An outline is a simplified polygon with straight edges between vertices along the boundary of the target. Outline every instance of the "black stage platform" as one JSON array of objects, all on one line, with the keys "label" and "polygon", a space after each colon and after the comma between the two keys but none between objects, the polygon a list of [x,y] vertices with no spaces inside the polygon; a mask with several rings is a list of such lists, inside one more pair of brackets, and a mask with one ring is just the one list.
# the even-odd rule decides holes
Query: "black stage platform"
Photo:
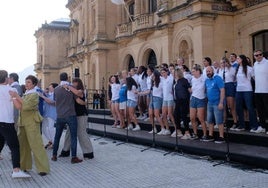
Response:
[{"label": "black stage platform", "polygon": [[[268,135],[264,133],[257,134],[255,133],[250,133],[247,131],[238,132],[234,131],[229,131],[229,157],[232,162],[238,162],[244,164],[250,165],[253,167],[264,168],[268,169]],[[142,131],[128,131],[128,137],[127,134],[127,130],[124,129],[112,128],[113,121],[110,115],[110,110],[101,110],[89,110],[89,127],[88,132],[92,134],[102,136],[103,136],[105,132],[105,136],[126,142],[126,141],[138,144],[152,146],[153,142],[153,135],[148,133],[151,128],[150,122],[139,121],[139,125],[141,126]],[[181,153],[186,153],[198,155],[203,156],[208,156],[208,158],[225,160],[227,152],[227,144],[216,144],[213,142],[204,142],[197,140],[186,140],[178,139],[178,143],[176,146],[176,139],[169,136],[155,135],[155,147],[166,149],[170,152],[174,150],[175,151]],[[219,135],[217,129],[215,129],[215,136]],[[161,128],[156,123],[158,130]],[[201,129],[199,129],[199,133],[201,134]]]}]

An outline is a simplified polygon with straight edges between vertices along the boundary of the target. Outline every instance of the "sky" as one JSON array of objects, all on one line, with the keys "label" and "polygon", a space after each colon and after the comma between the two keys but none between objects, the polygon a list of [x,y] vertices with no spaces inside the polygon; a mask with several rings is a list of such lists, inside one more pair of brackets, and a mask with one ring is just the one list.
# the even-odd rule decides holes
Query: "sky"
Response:
[{"label": "sky", "polygon": [[54,20],[61,18],[69,18],[69,10],[65,6],[69,0],[8,0],[6,1],[1,1],[1,8],[0,15],[1,19],[0,40],[1,43],[0,48],[1,57],[0,60],[0,69],[5,70],[9,72],[20,72],[37,62],[36,57],[36,39],[34,35],[35,31],[42,26],[45,22],[49,23]]}]

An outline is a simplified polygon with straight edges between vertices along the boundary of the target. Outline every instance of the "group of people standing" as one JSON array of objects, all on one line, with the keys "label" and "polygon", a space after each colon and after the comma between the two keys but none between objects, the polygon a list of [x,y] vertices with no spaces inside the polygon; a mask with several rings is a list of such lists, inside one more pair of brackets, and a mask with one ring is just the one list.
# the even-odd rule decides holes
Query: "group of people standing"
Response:
[{"label": "group of people standing", "polygon": [[[60,138],[67,123],[68,127],[65,137],[64,146],[60,156],[65,157],[69,156],[71,151],[71,163],[79,163],[83,161],[77,157],[77,136],[82,149],[84,158],[90,159],[94,158],[93,149],[91,142],[86,132],[87,124],[87,111],[85,101],[84,89],[82,81],[78,78],[74,79],[72,83],[68,83],[68,77],[67,73],[61,73],[60,78],[61,81],[59,85],[55,83],[50,84],[47,92],[43,92],[38,86],[38,80],[35,76],[29,75],[25,80],[25,84],[26,92],[22,95],[18,82],[18,76],[15,72],[9,75],[6,70],[0,70],[0,99],[1,105],[4,110],[0,112],[0,153],[3,148],[5,141],[10,148],[13,167],[12,178],[27,178],[31,176],[28,171],[32,169],[32,156],[33,156],[38,174],[43,177],[48,174],[50,170],[48,157],[45,149],[53,148],[53,155],[51,160],[56,161]],[[48,144],[44,146],[41,132],[48,140]],[[15,83],[11,82],[15,77]]]},{"label": "group of people standing", "polygon": [[[191,71],[184,64],[183,58],[179,58],[176,63],[168,65],[164,63],[159,67],[155,67],[150,65],[148,67],[140,66],[136,69],[132,68],[129,72],[124,70],[116,75],[112,75],[109,80],[110,100],[112,114],[114,118],[114,122],[113,127],[131,129],[129,130],[137,131],[141,129],[138,123],[137,119],[150,120],[153,126],[149,133],[156,133],[159,135],[170,135],[174,137],[178,136],[182,139],[199,139],[197,132],[198,123],[201,125],[203,134],[200,139],[203,141],[215,141],[215,143],[224,143],[224,125],[228,116],[232,116],[233,122],[230,129],[234,131],[241,131],[245,130],[245,114],[248,114],[249,120],[250,132],[256,133],[260,133],[264,132],[268,129],[266,121],[268,117],[268,84],[264,82],[268,79],[268,60],[264,58],[261,50],[255,50],[254,55],[256,62],[252,66],[250,59],[242,54],[238,56],[234,53],[230,54],[230,58],[224,57],[219,62],[213,61],[208,56],[203,59],[203,68],[197,64],[192,67]],[[157,120],[162,129],[157,133],[154,121]],[[169,126],[170,122],[175,127],[175,131],[171,134]],[[213,136],[215,127],[219,128],[219,136]],[[189,121],[194,131],[190,134]],[[136,107],[139,112],[140,116],[136,118]]]}]

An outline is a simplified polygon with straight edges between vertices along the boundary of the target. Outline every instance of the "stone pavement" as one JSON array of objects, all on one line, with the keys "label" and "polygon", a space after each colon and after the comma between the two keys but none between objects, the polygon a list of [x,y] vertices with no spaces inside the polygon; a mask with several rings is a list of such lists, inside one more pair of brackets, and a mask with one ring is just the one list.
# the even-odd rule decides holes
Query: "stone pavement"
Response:
[{"label": "stone pavement", "polygon": [[[121,141],[116,141],[111,139],[105,138],[96,139],[96,136],[90,136],[93,144],[95,154],[95,158],[91,160],[86,160],[79,164],[70,164],[70,158],[58,158],[57,162],[50,161],[51,168],[51,172],[48,176],[40,177],[36,172],[34,168],[30,173],[33,178],[27,179],[11,179],[11,162],[8,147],[5,146],[3,153],[4,160],[0,160],[0,188],[40,188],[97,188],[152,188],[176,188],[180,187],[187,188],[236,188],[240,187],[247,188],[268,187],[268,170],[254,169],[242,169],[226,164],[213,167],[216,161],[212,162],[197,156],[181,155],[173,153],[164,156],[166,151],[156,148],[151,148],[143,152],[141,150],[148,147],[129,143],[117,145]],[[80,148],[78,150],[78,156],[81,157],[82,155]],[[48,156],[51,157],[51,150],[47,150]]]}]

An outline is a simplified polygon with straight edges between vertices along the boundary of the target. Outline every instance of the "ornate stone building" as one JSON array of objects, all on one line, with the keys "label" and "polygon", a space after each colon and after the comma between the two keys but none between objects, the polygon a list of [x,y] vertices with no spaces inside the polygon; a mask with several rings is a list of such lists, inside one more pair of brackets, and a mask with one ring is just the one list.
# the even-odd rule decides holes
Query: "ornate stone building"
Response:
[{"label": "ornate stone building", "polygon": [[[70,11],[70,19],[69,34],[69,40],[61,40],[67,49],[65,56],[59,55],[63,58],[57,61],[50,59],[43,59],[41,63],[39,57],[36,67],[39,78],[47,79],[49,75],[56,74],[63,71],[67,71],[72,77],[77,76],[81,78],[86,84],[88,88],[95,89],[100,89],[105,88],[109,75],[114,74],[120,70],[142,65],[168,63],[174,63],[178,57],[183,57],[186,61],[186,65],[190,67],[195,63],[201,63],[204,56],[208,56],[215,60],[219,60],[223,56],[225,51],[232,52],[239,54],[244,54],[252,58],[253,49],[261,49],[268,52],[268,1],[264,0],[125,0],[123,5],[118,5],[114,4],[109,0],[69,0],[66,6]],[[50,50],[51,54],[47,52],[46,57],[60,57],[55,54],[56,50]],[[36,35],[38,43],[38,52],[40,48],[39,38],[43,32],[38,31]],[[47,68],[45,65],[51,65]]]}]

